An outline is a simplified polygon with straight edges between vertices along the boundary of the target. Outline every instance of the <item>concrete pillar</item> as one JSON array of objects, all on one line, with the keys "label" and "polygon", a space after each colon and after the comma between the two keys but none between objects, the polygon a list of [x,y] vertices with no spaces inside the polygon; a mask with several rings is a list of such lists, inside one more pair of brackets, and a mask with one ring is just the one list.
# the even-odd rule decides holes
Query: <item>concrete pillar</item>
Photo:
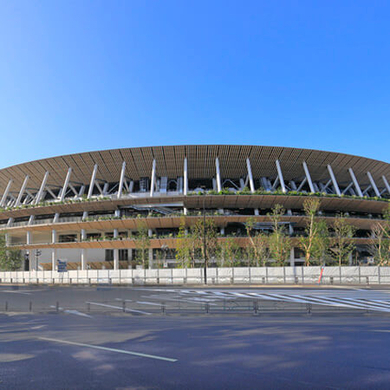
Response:
[{"label": "concrete pillar", "polygon": [[26,234],[26,243],[27,245],[31,245],[32,243],[32,233],[31,231],[27,231]]},{"label": "concrete pillar", "polygon": [[153,249],[150,248],[148,251],[149,253],[148,252],[149,256],[149,269],[152,269],[153,267]]},{"label": "concrete pillar", "polygon": [[80,239],[81,241],[85,241],[86,239],[86,233],[85,229],[81,229]]},{"label": "concrete pillar", "polygon": [[52,269],[53,271],[56,270],[57,253],[57,249],[53,248],[51,251],[51,257]]},{"label": "concrete pillar", "polygon": [[114,270],[118,270],[119,268],[119,251],[118,249],[114,249]]},{"label": "concrete pillar", "polygon": [[81,251],[81,270],[86,270],[87,268],[87,249],[82,248]]},{"label": "concrete pillar", "polygon": [[55,244],[57,240],[57,237],[56,230],[53,229],[52,232],[52,244]]},{"label": "concrete pillar", "polygon": [[128,259],[129,261],[133,260],[133,249],[128,249]]},{"label": "concrete pillar", "polygon": [[293,246],[290,251],[290,266],[294,266],[295,264],[295,251]]},{"label": "concrete pillar", "polygon": [[118,237],[118,229],[114,229],[113,234],[113,236],[116,240]]}]

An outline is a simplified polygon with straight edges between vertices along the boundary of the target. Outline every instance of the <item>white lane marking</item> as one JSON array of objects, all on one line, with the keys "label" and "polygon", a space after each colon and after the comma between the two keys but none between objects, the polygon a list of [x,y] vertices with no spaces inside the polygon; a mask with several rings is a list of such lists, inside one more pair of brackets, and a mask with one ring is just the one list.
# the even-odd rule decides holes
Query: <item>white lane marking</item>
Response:
[{"label": "white lane marking", "polygon": [[124,302],[122,301],[128,302],[132,302],[132,300],[128,299],[115,298],[116,301],[121,301]]},{"label": "white lane marking", "polygon": [[[58,309],[64,312],[64,313],[77,315],[90,318],[94,318],[93,317],[87,314],[77,311],[78,310],[65,309],[61,307],[58,307]],[[51,305],[50,308],[56,308],[56,306]]]},{"label": "white lane marking", "polygon": [[262,294],[256,293],[247,293],[253,297],[259,298],[267,300],[271,300],[280,301],[280,299],[270,296]]},{"label": "white lane marking", "polygon": [[[123,310],[123,307],[115,306],[106,304],[91,302],[85,302],[94,305],[105,307],[113,308],[121,310]],[[142,311],[138,310],[131,309],[125,308],[125,312],[133,312],[147,315],[151,315],[152,313]]]},{"label": "white lane marking", "polygon": [[27,295],[31,295],[31,293],[27,292],[18,291],[6,290],[0,290],[0,292],[9,293],[13,293]]},{"label": "white lane marking", "polygon": [[230,295],[234,295],[240,297],[248,298],[248,295],[242,293],[234,292],[229,292]]},{"label": "white lane marking", "polygon": [[[345,298],[326,297],[321,298],[319,297],[299,296],[295,296],[300,298],[307,299],[309,303],[324,305],[333,306],[337,306],[351,308],[364,310],[369,309],[376,311],[389,312],[389,310],[384,308],[379,307],[368,304],[368,303],[364,304],[351,299]],[[314,301],[316,302],[309,302]]]},{"label": "white lane marking", "polygon": [[48,325],[41,325],[37,326],[30,327],[30,329],[36,330],[34,329],[40,329],[47,326]]},{"label": "white lane marking", "polygon": [[64,340],[54,339],[44,337],[40,337],[37,339],[48,341],[79,346],[90,348],[103,350],[107,351],[120,353],[132,355],[136,356],[166,361],[171,362],[175,362],[179,359],[176,359],[141,353],[132,351],[129,351],[111,348],[81,343],[68,341]]},{"label": "white lane marking", "polygon": [[[165,301],[172,301],[178,303],[182,302],[199,303],[208,303],[208,302],[209,301],[200,300],[200,298],[172,298],[156,296],[141,296],[142,298],[146,298],[151,299]],[[218,305],[214,303],[213,303],[209,303],[210,305]]]},{"label": "white lane marking", "polygon": [[159,303],[150,302],[142,301],[138,301],[135,303],[147,305],[152,305],[161,307],[161,304]]}]

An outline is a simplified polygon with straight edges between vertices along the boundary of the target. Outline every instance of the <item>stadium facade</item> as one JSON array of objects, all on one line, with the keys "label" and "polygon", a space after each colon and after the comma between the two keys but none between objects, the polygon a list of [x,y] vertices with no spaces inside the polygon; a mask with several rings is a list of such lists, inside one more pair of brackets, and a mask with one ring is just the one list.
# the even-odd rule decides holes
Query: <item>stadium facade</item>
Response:
[{"label": "stadium facade", "polygon": [[373,222],[380,219],[390,197],[390,164],[367,158],[331,152],[282,147],[226,145],[182,145],[116,149],[75,154],[44,159],[16,165],[0,170],[0,229],[6,233],[7,245],[19,248],[26,254],[25,269],[52,269],[58,259],[66,260],[76,268],[127,268],[132,265],[136,248],[134,235],[141,220],[147,228],[150,236],[149,267],[164,249],[168,266],[173,265],[179,225],[184,222],[188,227],[195,223],[203,212],[216,223],[222,241],[231,235],[241,247],[249,244],[245,235],[245,223],[250,215],[257,221],[261,229],[267,229],[269,211],[278,203],[287,209],[283,219],[295,244],[287,265],[302,264],[303,256],[294,238],[303,232],[305,221],[302,202],[309,196],[321,197],[321,215],[330,225],[340,211],[349,216],[349,222],[356,227],[355,242],[357,246],[356,259],[360,260],[368,255],[365,251]]}]

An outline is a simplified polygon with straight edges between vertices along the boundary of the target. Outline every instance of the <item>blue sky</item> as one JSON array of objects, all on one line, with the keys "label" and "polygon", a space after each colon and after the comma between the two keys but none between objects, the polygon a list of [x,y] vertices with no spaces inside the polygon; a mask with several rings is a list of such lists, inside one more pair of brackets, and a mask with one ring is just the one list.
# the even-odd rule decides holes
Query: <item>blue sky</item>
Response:
[{"label": "blue sky", "polygon": [[168,144],[251,144],[300,147],[336,151],[365,156],[389,162],[390,132],[390,1],[303,1],[208,1],[137,1],[70,1],[4,1],[0,2],[0,124],[1,142],[0,167],[51,156],[100,149]]}]

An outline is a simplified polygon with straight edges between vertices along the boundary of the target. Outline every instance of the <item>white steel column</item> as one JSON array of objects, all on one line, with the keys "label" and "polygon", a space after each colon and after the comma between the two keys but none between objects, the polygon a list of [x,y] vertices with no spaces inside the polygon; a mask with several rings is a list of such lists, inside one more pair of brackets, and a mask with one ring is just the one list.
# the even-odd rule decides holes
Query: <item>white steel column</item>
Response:
[{"label": "white steel column", "polygon": [[184,192],[185,197],[188,193],[188,170],[187,163],[187,159],[185,156],[184,161]]},{"label": "white steel column", "polygon": [[73,168],[69,167],[67,173],[64,183],[61,193],[60,200],[62,202],[64,201],[69,184],[72,171],[72,169]]},{"label": "white steel column", "polygon": [[57,234],[56,230],[53,229],[52,232],[52,244],[55,244],[57,240]]},{"label": "white steel column", "polygon": [[278,175],[282,190],[283,193],[286,193],[286,189],[282,172],[279,160],[276,160],[276,164]]},{"label": "white steel column", "polygon": [[122,167],[120,177],[119,185],[118,190],[118,199],[121,198],[122,194],[123,187],[125,175],[126,166],[126,162],[124,161],[123,160]]},{"label": "white steel column", "polygon": [[92,196],[95,183],[98,167],[97,163],[96,165],[95,163],[94,168],[92,174],[89,188],[87,197],[88,199]]},{"label": "white steel column", "polygon": [[363,194],[360,187],[358,182],[352,169],[353,168],[349,168],[348,170],[349,172],[355,187],[356,191],[358,194],[358,196],[363,197]]},{"label": "white steel column", "polygon": [[[246,159],[246,160],[248,176],[249,180],[250,189],[251,193],[253,193],[255,192],[255,188],[254,183],[253,176],[251,168],[251,166],[249,158]],[[257,207],[254,211],[255,215],[259,215],[259,211]]]},{"label": "white steel column", "polygon": [[15,207],[19,206],[23,195],[25,191],[29,177],[28,174],[25,178],[20,190],[19,194],[14,206]]},{"label": "white steel column", "polygon": [[306,178],[309,185],[310,190],[312,193],[316,192],[314,187],[313,184],[308,167],[306,162],[304,160],[303,162],[303,166],[305,173]]},{"label": "white steel column", "polygon": [[[183,192],[184,196],[187,196],[188,194],[188,170],[187,161],[187,157],[184,158],[184,163],[183,172],[184,170],[183,177]],[[187,215],[187,211],[188,212],[186,207],[184,207],[184,215]]]},{"label": "white steel column", "polygon": [[371,184],[372,187],[377,197],[381,197],[380,193],[372,176],[370,172],[367,172],[367,175]]},{"label": "white steel column", "polygon": [[153,197],[154,195],[155,186],[156,178],[156,163],[155,159],[153,160],[152,169],[151,183],[150,192],[150,197]]},{"label": "white steel column", "polygon": [[35,199],[33,203],[35,205],[37,205],[40,201],[42,197],[46,184],[48,176],[49,176],[49,172],[47,171],[46,171],[40,187]]},{"label": "white steel column", "polygon": [[390,194],[390,186],[385,176],[383,174],[382,179],[389,194]]},{"label": "white steel column", "polygon": [[27,231],[26,234],[26,243],[27,245],[31,245],[32,243],[32,233],[31,231]]},{"label": "white steel column", "polygon": [[4,193],[3,194],[0,204],[0,205],[2,208],[5,204],[10,188],[12,184],[12,179],[10,179],[8,183]]},{"label": "white steel column", "polygon": [[248,176],[249,178],[250,191],[253,193],[255,192],[255,188],[254,183],[253,176],[251,168],[251,166],[249,158],[246,159],[246,160]]},{"label": "white steel column", "polygon": [[337,181],[330,164],[328,164],[327,167],[329,173],[331,178],[332,182],[333,185],[337,195],[340,196],[341,196],[341,194]]},{"label": "white steel column", "polygon": [[216,178],[217,190],[218,192],[222,191],[222,186],[221,182],[220,169],[218,156],[215,161],[216,167]]}]

